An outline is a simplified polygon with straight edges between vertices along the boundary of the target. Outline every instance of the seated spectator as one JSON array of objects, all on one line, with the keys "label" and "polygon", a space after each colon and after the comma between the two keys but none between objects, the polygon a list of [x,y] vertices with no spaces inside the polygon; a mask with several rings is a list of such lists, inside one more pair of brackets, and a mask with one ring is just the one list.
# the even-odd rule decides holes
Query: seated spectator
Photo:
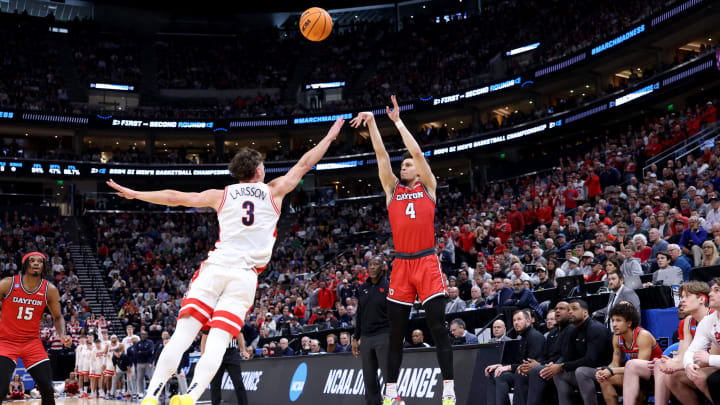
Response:
[{"label": "seated spectator", "polygon": [[597,388],[595,378],[597,367],[601,367],[609,363],[612,356],[612,333],[603,325],[589,317],[587,302],[577,299],[570,302],[570,310],[569,321],[574,325],[574,329],[568,337],[568,347],[563,356],[563,363],[553,365],[542,370],[540,374],[544,379],[552,377],[558,392],[558,404],[563,405],[571,405],[577,403],[572,399],[575,389],[579,390],[584,403],[589,404],[596,403]]},{"label": "seated spectator", "polygon": [[[486,393],[487,403],[492,405],[509,403],[508,397],[510,390],[515,384],[514,375],[521,364],[494,364],[489,366],[485,370],[485,375],[488,379],[488,384],[486,388]],[[523,359],[536,359],[541,357],[545,339],[543,335],[532,327],[530,312],[525,309],[521,309],[514,312],[513,317],[513,326],[519,337],[522,342],[521,347],[522,352],[518,358]]]},{"label": "seated spectator", "polygon": [[483,298],[481,289],[474,285],[471,289],[471,299],[466,302],[466,310],[471,309],[482,308],[485,304],[485,299]]},{"label": "seated spectator", "polygon": [[303,336],[301,339],[301,348],[299,352],[300,355],[309,355],[311,351],[311,339],[307,336]]},{"label": "seated spectator", "polygon": [[635,255],[635,248],[632,243],[628,243],[623,247],[622,251],[624,258],[623,262],[620,266],[620,269],[624,276],[629,280],[633,277],[637,277],[638,281],[640,276],[644,274],[640,261],[641,259]]},{"label": "seated spectator", "polygon": [[641,304],[639,298],[633,289],[626,285],[625,282],[624,276],[621,271],[614,270],[609,272],[607,277],[610,293],[607,306],[604,307],[596,311],[592,314],[592,317],[603,322],[606,326],[611,327],[610,323],[609,313],[613,306],[622,301],[630,302],[638,311],[639,314],[641,310]]},{"label": "seated spectator", "polygon": [[319,340],[315,339],[311,339],[310,342],[310,350],[308,354],[309,355],[327,354],[327,351],[322,350]]},{"label": "seated spectator", "polygon": [[671,265],[681,268],[683,275],[684,280],[687,281],[689,280],[689,275],[692,268],[693,267],[688,259],[682,252],[678,244],[671,244],[668,246],[668,250],[672,257]]},{"label": "seated spectator", "polygon": [[293,349],[288,345],[288,339],[286,338],[281,338],[279,341],[279,349],[276,354],[277,355],[283,357],[292,356],[296,355]]},{"label": "seated spectator", "polygon": [[551,289],[556,287],[555,283],[551,280],[550,280],[548,276],[548,272],[544,266],[540,265],[536,267],[537,273],[537,281],[535,284],[535,290]]},{"label": "seated spectator", "polygon": [[545,335],[546,340],[540,357],[536,359],[529,358],[519,366],[515,375],[514,400],[521,404],[538,404],[544,402],[547,386],[552,383],[552,379],[540,377],[541,371],[559,361],[565,348],[568,344],[568,336],[574,327],[569,322],[569,306],[567,302],[561,301],[556,304],[555,309],[548,312],[548,320],[551,316],[556,317],[557,324],[551,326],[551,322],[547,322],[549,330]]},{"label": "seated spectator", "polygon": [[603,268],[603,264],[598,257],[592,258],[591,265],[592,271],[590,275],[585,277],[586,282],[592,282],[603,281],[607,278],[607,274]]},{"label": "seated spectator", "polygon": [[432,347],[428,343],[424,342],[424,333],[419,329],[415,329],[412,333],[412,343],[406,342],[405,347],[412,348],[421,348]]},{"label": "seated spectator", "polygon": [[662,252],[658,254],[658,270],[654,272],[652,282],[643,284],[644,287],[648,287],[654,285],[658,285],[673,286],[682,284],[683,280],[683,275],[682,270],[678,267],[669,265],[672,258],[670,252]]},{"label": "seated spectator", "polygon": [[478,340],[477,336],[467,331],[465,322],[461,318],[456,318],[451,321],[450,327],[450,331],[454,338],[453,344],[457,345],[466,344],[477,344]]},{"label": "seated spectator", "polygon": [[707,231],[701,226],[698,216],[691,216],[688,221],[688,228],[683,231],[678,244],[685,255],[693,258],[694,266],[700,266],[703,256],[701,247],[708,238]]},{"label": "seated spectator", "polygon": [[339,353],[343,352],[343,350],[342,346],[338,345],[337,342],[337,336],[333,333],[331,333],[326,336],[326,351],[329,353]]},{"label": "seated spectator", "polygon": [[[624,394],[626,384],[629,391],[639,386],[642,380],[648,380],[652,377],[648,367],[649,362],[662,357],[663,353],[656,340],[651,333],[639,326],[640,314],[632,304],[620,302],[611,309],[610,314],[614,334],[613,341],[613,358],[609,365],[598,370],[595,374],[595,379],[600,385],[606,404],[611,405],[618,405],[618,393],[615,387],[622,387]],[[623,373],[627,367],[636,367],[648,370],[641,375],[627,376]],[[630,400],[623,395],[624,402]],[[626,356],[630,359],[625,364]],[[629,341],[631,347],[627,346]]]},{"label": "seated spectator", "polygon": [[445,307],[445,314],[460,312],[465,308],[466,304],[458,295],[459,292],[457,287],[450,287],[446,290],[448,290],[448,301]]},{"label": "seated spectator", "polygon": [[511,340],[506,334],[507,330],[505,323],[502,319],[498,319],[493,322],[492,329],[491,333],[492,335],[490,339],[487,343],[496,343],[504,341]]},{"label": "seated spectator", "polygon": [[515,306],[523,308],[529,308],[533,310],[538,316],[543,317],[543,312],[533,293],[528,288],[524,287],[520,279],[516,279],[513,284],[514,292],[513,296],[504,303],[504,306]]},{"label": "seated spectator", "polygon": [[632,242],[633,242],[635,248],[635,252],[634,257],[639,258],[641,263],[644,263],[648,261],[650,257],[652,252],[652,248],[647,245],[647,238],[642,234],[637,234],[633,236]]},{"label": "seated spectator", "polygon": [[340,344],[337,346],[342,349],[342,352],[351,352],[352,345],[351,342],[351,338],[349,332],[341,332],[340,335],[339,340]]},{"label": "seated spectator", "polygon": [[509,287],[504,284],[504,280],[502,276],[494,276],[493,280],[494,292],[492,296],[486,299],[486,306],[490,308],[494,307],[497,308],[504,305],[506,301],[512,298],[513,293],[513,289]]},{"label": "seated spectator", "polygon": [[702,257],[700,263],[696,266],[712,266],[720,264],[720,257],[718,254],[718,249],[713,241],[708,240],[702,243]]}]

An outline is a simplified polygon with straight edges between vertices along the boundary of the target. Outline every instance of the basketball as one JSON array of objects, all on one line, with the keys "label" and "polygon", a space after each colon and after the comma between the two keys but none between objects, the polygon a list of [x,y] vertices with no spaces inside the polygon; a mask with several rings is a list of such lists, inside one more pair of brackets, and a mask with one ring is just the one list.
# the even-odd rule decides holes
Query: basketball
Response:
[{"label": "basketball", "polygon": [[299,25],[302,35],[309,40],[316,42],[322,41],[328,37],[332,30],[333,23],[331,17],[327,11],[318,7],[312,7],[303,12],[300,18]]}]

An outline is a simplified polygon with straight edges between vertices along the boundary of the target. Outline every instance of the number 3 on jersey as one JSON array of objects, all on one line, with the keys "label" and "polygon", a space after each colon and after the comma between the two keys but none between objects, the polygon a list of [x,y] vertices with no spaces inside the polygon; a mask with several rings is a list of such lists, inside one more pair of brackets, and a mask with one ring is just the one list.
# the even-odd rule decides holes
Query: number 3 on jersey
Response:
[{"label": "number 3 on jersey", "polygon": [[242,222],[245,226],[249,226],[253,225],[254,221],[254,206],[253,202],[249,201],[246,201],[242,204],[242,208],[246,210],[246,215],[242,217]]},{"label": "number 3 on jersey", "polygon": [[414,202],[409,202],[407,206],[406,207],[405,214],[411,218],[411,219],[415,219],[416,218],[416,214],[414,206]]}]

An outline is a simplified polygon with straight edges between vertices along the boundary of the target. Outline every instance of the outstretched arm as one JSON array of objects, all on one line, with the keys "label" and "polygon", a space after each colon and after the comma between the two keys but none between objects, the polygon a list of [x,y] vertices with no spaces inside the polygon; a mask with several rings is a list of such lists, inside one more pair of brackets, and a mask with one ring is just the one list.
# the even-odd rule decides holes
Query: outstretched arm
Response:
[{"label": "outstretched arm", "polygon": [[326,135],[316,146],[304,154],[298,162],[289,170],[287,174],[271,181],[268,185],[275,199],[276,206],[280,207],[284,196],[292,192],[305,174],[322,159],[331,144],[336,138],[340,131],[344,123],[344,119],[338,118]]},{"label": "outstretched arm", "polygon": [[437,183],[436,179],[419,145],[410,132],[405,126],[400,117],[400,110],[395,96],[393,95],[391,98],[393,106],[392,110],[386,106],[386,110],[389,117],[394,122],[400,133],[404,143],[408,151],[411,155],[416,169],[424,186],[435,200]]},{"label": "outstretched arm", "polygon": [[360,112],[358,116],[351,121],[351,127],[358,128],[361,124],[369,129],[371,142],[376,155],[380,181],[388,199],[391,198],[393,192],[398,178],[393,174],[389,156],[384,146],[382,139],[372,112]]},{"label": "outstretched arm", "polygon": [[210,189],[199,193],[193,192],[182,192],[169,189],[157,191],[138,191],[119,185],[111,179],[105,183],[110,187],[118,191],[118,195],[127,199],[136,199],[160,205],[175,206],[198,207],[209,207],[217,210],[223,198],[224,190],[214,189]]}]

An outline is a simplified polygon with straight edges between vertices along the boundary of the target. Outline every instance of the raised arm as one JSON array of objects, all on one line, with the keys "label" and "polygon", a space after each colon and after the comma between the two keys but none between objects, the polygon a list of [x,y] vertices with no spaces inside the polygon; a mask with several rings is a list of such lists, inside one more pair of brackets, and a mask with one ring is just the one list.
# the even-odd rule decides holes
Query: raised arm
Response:
[{"label": "raised arm", "polygon": [[110,187],[118,191],[118,196],[128,199],[136,199],[160,205],[194,207],[198,208],[205,207],[209,207],[218,210],[225,190],[215,189],[210,189],[199,193],[193,192],[182,192],[169,189],[157,191],[138,191],[119,185],[111,179],[105,183]]},{"label": "raised arm", "polygon": [[391,167],[390,158],[384,146],[382,139],[372,112],[360,112],[358,116],[351,121],[351,127],[358,128],[361,124],[365,127],[368,127],[371,141],[377,160],[379,177],[383,188],[387,196],[387,199],[391,198],[398,179],[394,174]]},{"label": "raised arm", "polygon": [[294,190],[304,175],[312,169],[323,157],[331,144],[336,138],[340,131],[344,123],[344,119],[338,118],[326,135],[316,146],[304,154],[298,162],[290,169],[286,175],[276,178],[268,184],[275,200],[276,205],[280,208],[283,197]]},{"label": "raised arm", "polygon": [[416,169],[421,180],[433,199],[435,199],[437,183],[436,179],[419,145],[410,132],[405,126],[400,117],[400,110],[395,96],[393,95],[391,98],[393,106],[392,110],[386,106],[388,117],[394,122],[402,137],[404,144],[411,155]]}]

